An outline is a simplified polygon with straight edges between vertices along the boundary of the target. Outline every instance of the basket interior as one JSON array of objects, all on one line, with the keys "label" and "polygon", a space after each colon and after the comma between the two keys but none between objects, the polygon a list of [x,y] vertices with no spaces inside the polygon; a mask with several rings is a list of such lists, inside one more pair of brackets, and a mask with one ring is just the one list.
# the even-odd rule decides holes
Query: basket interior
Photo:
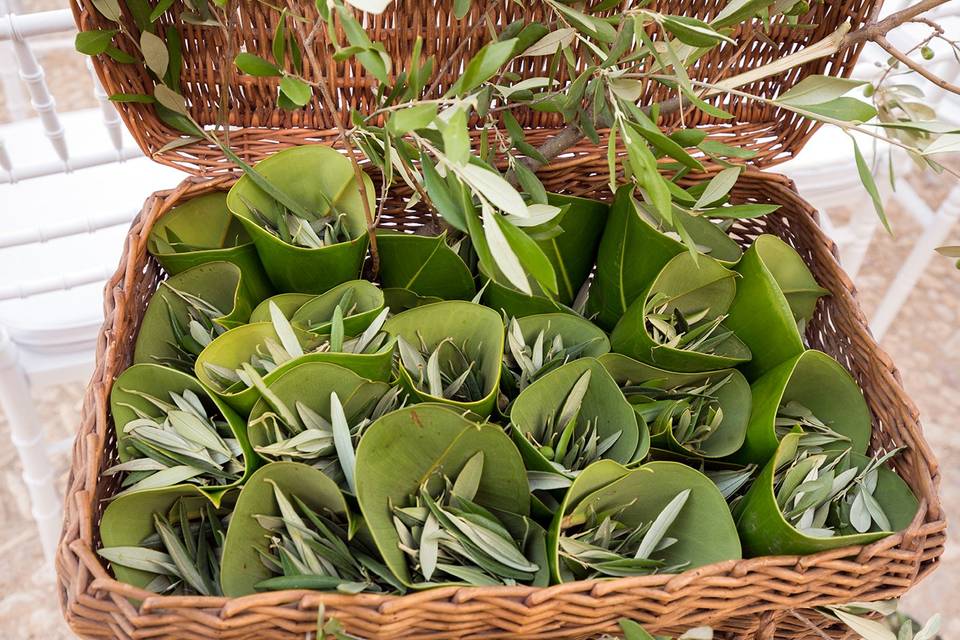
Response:
[{"label": "basket interior", "polygon": [[[181,41],[183,60],[181,88],[195,120],[204,125],[216,125],[220,98],[226,102],[232,145],[240,156],[251,162],[287,146],[333,137],[335,120],[316,98],[304,108],[290,113],[275,106],[279,79],[254,77],[233,71],[232,56],[242,50],[270,58],[271,37],[281,11],[277,5],[256,0],[240,0],[232,42],[225,42],[219,30],[183,24],[178,17],[182,4],[176,3],[159,21],[162,31],[172,24]],[[452,0],[395,0],[382,15],[363,15],[365,27],[386,46],[396,68],[405,66],[416,38],[423,37],[423,53],[437,57],[437,96],[459,77],[463,64],[490,38],[485,26],[486,16],[501,27],[519,19],[530,21],[543,19],[541,4],[499,0],[472,3],[471,11],[462,21],[454,18]],[[797,51],[829,35],[848,20],[855,29],[881,0],[825,0],[813,3],[800,28],[787,28],[779,18],[766,36],[759,35],[759,25],[740,26],[732,36],[736,44],[724,43],[699,60],[689,72],[693,78],[712,82],[752,69]],[[679,124],[703,126],[759,153],[751,162],[761,167],[785,160],[798,152],[817,125],[789,112],[737,97],[712,99],[736,117],[722,122],[695,110],[670,116],[661,123],[667,130]],[[155,160],[199,175],[232,169],[218,149],[199,143],[164,150],[164,146],[181,136],[158,119],[151,104],[116,103],[123,120],[145,152]],[[328,54],[326,35],[322,29],[312,46],[325,68],[319,70],[331,87],[347,122],[350,109],[369,113],[375,98],[375,82],[357,62],[336,62]],[[747,86],[744,90],[769,98],[785,91],[809,74],[849,75],[859,53],[859,46]],[[151,93],[153,84],[140,64],[119,64],[103,54],[92,59],[107,93]],[[648,6],[657,11],[710,19],[727,4],[725,0],[655,0]],[[82,30],[111,28],[94,7],[93,0],[72,0],[78,25]],[[513,113],[528,130],[562,126],[558,115],[518,109]],[[544,56],[515,59],[510,69],[523,77],[544,76],[550,60]],[[671,98],[668,88],[651,83],[640,98],[642,105]],[[290,13],[316,18],[315,3],[285,0]],[[303,75],[314,80],[321,76],[305,57]],[[136,34],[132,19],[126,14],[127,27]]]}]

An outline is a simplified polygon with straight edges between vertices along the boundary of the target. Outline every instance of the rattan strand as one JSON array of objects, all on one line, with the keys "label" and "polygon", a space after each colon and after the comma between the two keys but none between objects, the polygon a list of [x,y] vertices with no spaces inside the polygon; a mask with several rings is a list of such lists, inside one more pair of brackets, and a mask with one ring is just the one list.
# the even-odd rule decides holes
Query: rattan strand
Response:
[{"label": "rattan strand", "polygon": [[[946,525],[938,496],[939,465],[924,441],[917,410],[904,391],[893,363],[874,341],[855,298],[855,287],[836,262],[834,246],[816,224],[816,213],[783,177],[749,170],[736,187],[734,197],[739,202],[773,202],[783,206],[777,214],[736,223],[731,234],[744,246],[760,233],[774,233],[796,248],[831,296],[821,300],[806,333],[811,346],[833,355],[854,375],[862,387],[874,417],[873,450],[907,446],[894,465],[923,503],[913,523],[904,531],[867,546],[846,548],[804,557],[766,557],[715,564],[682,574],[571,583],[553,587],[445,588],[405,596],[345,595],[290,591],[255,595],[238,599],[156,596],[115,581],[95,554],[103,500],[116,490],[115,483],[100,476],[117,456],[107,402],[112,381],[130,362],[133,343],[148,299],[164,275],[146,250],[146,236],[158,217],[183,200],[231,185],[232,177],[189,178],[175,189],[152,194],[130,229],[119,269],[106,285],[105,321],[98,340],[96,369],[84,399],[82,419],[68,484],[64,530],[56,561],[61,605],[73,631],[84,638],[196,638],[205,640],[235,638],[301,638],[314,628],[318,604],[359,636],[372,639],[443,638],[578,638],[614,630],[616,619],[625,616],[639,621],[655,632],[670,632],[705,623],[734,638],[803,638],[843,637],[845,632],[814,613],[805,617],[821,630],[815,632],[791,611],[829,603],[896,598],[935,568],[943,551]],[[585,146],[540,173],[548,190],[608,198],[605,154]],[[396,189],[385,204],[382,225],[412,231],[429,221],[423,209],[404,210],[405,193]]]},{"label": "rattan strand", "polygon": [[[315,18],[315,4],[299,0],[277,3],[241,0],[236,28],[231,31],[234,42],[228,48],[219,30],[182,24],[179,19],[179,2],[157,22],[164,33],[170,24],[177,28],[184,49],[181,88],[196,121],[207,126],[216,124],[220,95],[225,95],[229,124],[240,129],[232,133],[230,142],[238,154],[251,163],[283,147],[333,138],[336,121],[315,99],[303,109],[289,112],[276,107],[277,80],[234,73],[225,51],[246,51],[270,58],[271,37],[282,7],[289,4],[295,13]],[[383,42],[396,68],[404,68],[417,35],[422,37],[424,55],[436,55],[441,92],[458,79],[463,60],[469,59],[489,38],[486,28],[479,28],[488,12],[493,23],[502,26],[521,18],[528,21],[542,19],[543,4],[498,0],[478,1],[462,21],[452,17],[453,2],[446,0],[395,0],[382,15],[366,17],[371,36]],[[765,64],[825,38],[847,20],[856,29],[880,0],[829,0],[813,3],[800,28],[776,27],[764,37],[757,37],[751,26],[740,26],[732,37],[738,44],[723,44],[699,59],[689,74],[697,80],[715,81]],[[685,113],[685,126],[702,125],[758,152],[754,166],[766,166],[791,158],[814,132],[816,124],[789,112],[735,96],[721,105],[736,117],[723,122],[697,111]],[[201,143],[160,151],[180,135],[159,120],[151,104],[117,103],[122,119],[143,151],[158,161],[201,176],[232,169],[218,148]],[[356,61],[336,62],[330,56],[325,32],[312,45],[325,68],[321,70],[344,116],[353,108],[368,114],[375,100],[374,83]],[[747,91],[767,98],[776,96],[809,74],[849,75],[860,49],[860,45],[742,88]],[[151,93],[153,84],[142,65],[117,63],[104,54],[93,58],[94,66],[107,93]],[[664,13],[710,18],[718,13],[727,0],[656,0],[649,6]],[[113,28],[96,10],[92,0],[73,0],[71,4],[78,26],[83,30]],[[518,108],[514,113],[523,126],[530,129],[551,128],[559,125],[558,115]],[[525,77],[545,75],[548,59],[528,56],[512,62],[511,70]],[[671,97],[667,89],[651,82],[640,97],[644,105]],[[305,61],[304,76],[314,81],[321,76]],[[660,123],[668,129],[679,124],[679,113]],[[124,8],[126,27],[136,34],[136,27]],[[230,73],[225,94],[221,90],[224,73]],[[132,46],[123,40],[121,49]]]}]

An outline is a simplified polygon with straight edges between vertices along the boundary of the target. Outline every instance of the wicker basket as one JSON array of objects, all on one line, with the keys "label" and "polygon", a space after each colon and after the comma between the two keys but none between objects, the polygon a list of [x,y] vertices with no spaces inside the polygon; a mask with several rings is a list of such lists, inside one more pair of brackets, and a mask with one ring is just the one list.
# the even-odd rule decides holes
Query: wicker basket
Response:
[{"label": "wicker basket", "polygon": [[[186,179],[177,189],[151,195],[129,233],[121,266],[107,286],[106,319],[99,341],[96,373],[88,390],[69,483],[64,534],[57,561],[63,609],[73,629],[86,637],[147,638],[297,638],[314,628],[318,604],[363,638],[576,638],[614,629],[618,617],[630,616],[660,633],[706,624],[740,637],[772,637],[772,629],[794,609],[844,601],[884,599],[898,596],[936,567],[945,539],[945,524],[937,493],[939,474],[936,461],[923,440],[915,408],[903,392],[894,365],[873,341],[854,296],[854,287],[835,261],[832,242],[817,227],[815,211],[800,198],[786,178],[750,170],[733,192],[736,200],[782,204],[779,213],[736,224],[731,233],[744,246],[760,233],[774,233],[795,247],[831,296],[821,301],[806,334],[811,345],[833,355],[851,371],[861,385],[874,416],[873,449],[908,446],[896,460],[896,470],[910,485],[923,504],[909,529],[865,547],[852,547],[804,557],[766,557],[711,565],[681,574],[571,583],[552,587],[441,588],[404,596],[349,596],[299,591],[260,594],[236,599],[156,596],[113,580],[96,555],[102,500],[116,491],[116,482],[100,476],[115,461],[116,450],[107,401],[113,379],[130,364],[133,343],[147,302],[163,275],[146,250],[146,236],[157,218],[185,199],[232,185],[232,177]],[[585,148],[540,173],[548,189],[605,198],[606,154]],[[390,193],[382,224],[405,230],[424,224],[426,212],[403,210],[404,192]],[[801,624],[784,625],[777,637],[803,638],[817,635]]]},{"label": "wicker basket", "polygon": [[[935,568],[945,540],[945,522],[937,494],[939,475],[936,461],[923,440],[916,410],[904,393],[894,365],[873,341],[854,296],[854,287],[835,260],[834,247],[817,226],[815,211],[797,195],[787,178],[752,170],[745,173],[733,194],[739,202],[772,202],[782,205],[779,213],[737,223],[730,232],[744,246],[760,233],[775,233],[797,249],[831,296],[821,300],[806,333],[811,346],[835,356],[860,382],[874,417],[873,449],[907,446],[895,467],[922,501],[918,515],[907,530],[873,544],[802,557],[768,557],[714,564],[681,574],[571,583],[552,587],[443,588],[403,596],[343,595],[301,591],[272,592],[237,599],[158,596],[115,581],[96,555],[103,500],[117,491],[116,482],[100,475],[117,457],[108,399],[113,379],[130,364],[135,337],[148,300],[165,274],[146,251],[146,238],[157,218],[187,199],[230,186],[235,178],[219,151],[197,144],[155,153],[178,135],[160,122],[147,104],[119,104],[122,117],[143,149],[157,160],[209,178],[188,178],[176,189],[151,195],[129,232],[121,265],[106,287],[104,325],[99,338],[96,371],[86,394],[67,492],[64,531],[57,558],[60,600],[67,620],[77,634],[89,638],[300,638],[314,630],[319,605],[358,636],[371,639],[430,638],[581,638],[615,630],[618,617],[637,619],[652,631],[666,633],[706,624],[733,638],[844,638],[848,631],[810,609],[821,604],[897,597]],[[331,116],[316,104],[292,114],[274,108],[275,86],[272,79],[236,76],[227,84],[233,147],[250,162],[282,148],[330,137]],[[391,55],[402,60],[417,33],[424,37],[426,52],[455,63],[481,46],[480,5],[501,22],[536,13],[511,0],[475,2],[471,17],[459,23],[450,16],[449,1],[395,0],[396,7],[371,22],[392,44]],[[265,54],[278,12],[262,1],[241,0],[241,21],[233,45],[206,38],[194,27],[182,28],[184,67],[182,87],[198,123],[216,122],[215,97],[221,94],[214,65],[232,45]],[[832,32],[844,19],[860,25],[876,3],[870,0],[824,0],[808,19],[818,26],[802,30],[777,29],[774,45],[762,40],[724,48],[701,61],[693,75],[717,80],[796,50]],[[713,136],[757,150],[754,164],[765,167],[797,152],[816,126],[774,109],[736,101],[723,105],[737,116],[734,123],[715,123],[697,113],[687,120],[709,127]],[[606,153],[585,143],[539,172],[548,191],[608,198]],[[364,108],[371,96],[362,69],[328,61],[325,74],[345,107]],[[749,88],[772,97],[810,73],[848,74],[859,52],[851,50]],[[94,62],[108,92],[143,92],[148,78],[136,65],[119,65],[104,58]],[[410,230],[428,223],[427,212],[402,208],[407,196],[401,187],[387,195],[381,226]],[[725,4],[724,0],[661,0],[653,5],[660,10],[708,17]],[[545,113],[518,114],[532,144],[542,140],[559,124]],[[75,0],[73,10],[82,29],[105,27],[89,0]],[[314,11],[312,2],[288,0],[301,12]],[[526,75],[539,73],[526,62],[516,71]],[[751,33],[741,30],[736,38],[747,43]],[[456,75],[445,70],[440,87]]]},{"label": "wicker basket", "polygon": [[[217,122],[219,97],[225,96],[230,125],[239,129],[232,133],[231,144],[243,159],[253,162],[284,147],[329,139],[335,134],[333,117],[316,99],[304,109],[292,112],[275,107],[278,80],[233,73],[222,88],[221,67],[233,68],[229,61],[240,49],[269,58],[272,32],[284,3],[241,0],[238,23],[233,26],[234,41],[224,42],[218,31],[181,24],[167,15],[160,18],[160,25],[176,24],[182,39],[183,68],[181,86],[195,121],[208,126]],[[407,61],[416,36],[424,37],[423,55],[435,55],[439,71],[438,92],[444,91],[459,77],[459,62],[472,56],[488,39],[483,18],[488,10],[494,23],[504,25],[518,19],[536,20],[543,17],[539,4],[502,0],[476,0],[469,15],[458,21],[452,14],[453,2],[445,0],[396,0],[381,16],[367,16],[370,31],[386,44],[389,55],[400,65]],[[827,36],[848,20],[855,29],[882,0],[822,0],[803,18],[804,28],[775,27],[768,38],[757,38],[750,27],[741,27],[732,37],[738,44],[724,44],[701,58],[690,72],[691,78],[713,82],[783,57]],[[734,98],[722,106],[736,117],[731,121],[718,121],[700,112],[686,113],[685,124],[706,125],[759,153],[753,162],[759,166],[789,159],[811,135],[817,126],[791,112]],[[206,174],[233,169],[218,149],[202,142],[163,151],[165,145],[181,136],[158,119],[152,106],[139,103],[118,103],[119,113],[146,155],[194,174]],[[336,62],[322,53],[326,50],[325,33],[321,32],[313,45],[325,66],[323,73],[346,116],[352,107],[363,113],[374,100],[374,82],[357,62]],[[860,45],[832,56],[816,60],[784,74],[753,83],[744,89],[771,98],[810,74],[849,75],[859,53]],[[142,65],[118,64],[103,54],[94,58],[94,66],[107,93],[150,93],[151,81]],[[650,6],[658,11],[701,17],[715,16],[728,0],[655,0]],[[80,30],[112,28],[88,0],[72,0],[71,4]],[[557,114],[515,110],[514,114],[525,128],[547,128],[560,126]],[[524,77],[544,75],[546,62],[540,58],[519,58],[510,69]],[[316,16],[315,3],[302,0],[284,0],[297,15]],[[670,97],[662,86],[650,84],[642,98],[645,104]],[[304,76],[318,77],[305,58]],[[665,125],[677,124],[681,115],[675,114]],[[136,33],[131,17],[127,14],[128,27]],[[179,11],[180,3],[174,3],[174,15]]]}]

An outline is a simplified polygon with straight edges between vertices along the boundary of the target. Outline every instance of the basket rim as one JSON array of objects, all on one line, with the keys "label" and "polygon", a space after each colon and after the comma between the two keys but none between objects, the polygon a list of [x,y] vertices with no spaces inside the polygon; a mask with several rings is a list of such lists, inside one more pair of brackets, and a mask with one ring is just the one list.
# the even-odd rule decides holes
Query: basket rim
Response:
[{"label": "basket rim", "polygon": [[[119,268],[105,286],[105,319],[98,337],[97,365],[84,399],[83,424],[74,445],[67,499],[68,511],[56,557],[58,588],[62,609],[72,627],[78,610],[92,606],[91,594],[107,594],[128,619],[173,611],[203,611],[224,623],[263,607],[295,605],[298,610],[314,610],[321,604],[374,608],[378,616],[396,616],[408,606],[435,603],[465,604],[507,599],[523,608],[534,608],[556,600],[582,596],[600,598],[639,588],[664,605],[693,586],[729,589],[783,571],[813,576],[820,570],[839,570],[850,574],[843,593],[806,598],[802,592],[790,601],[767,600],[757,595],[758,603],[738,608],[735,614],[773,612],[864,598],[855,586],[861,577],[877,571],[878,557],[914,557],[908,576],[883,573],[885,590],[866,594],[868,600],[897,596],[934,570],[943,551],[946,523],[939,496],[939,472],[936,460],[918,427],[917,411],[904,392],[892,361],[870,336],[870,355],[883,365],[883,378],[917,431],[911,450],[917,457],[923,487],[911,486],[921,499],[920,508],[908,528],[868,545],[852,546],[804,556],[767,556],[716,563],[682,573],[573,582],[545,587],[446,587],[401,595],[364,594],[353,596],[302,590],[263,593],[237,598],[190,596],[160,596],[116,581],[99,560],[94,549],[97,525],[92,509],[100,483],[99,471],[106,436],[86,427],[109,427],[107,398],[117,363],[123,364],[122,346],[113,339],[131,319],[117,312],[126,310],[127,294],[138,273],[136,250],[145,251],[145,227],[180,200],[210,191],[227,189],[234,181],[233,175],[210,178],[188,177],[176,188],[152,194],[132,224]],[[784,176],[748,169],[740,180],[759,181],[799,200],[792,182]],[[844,290],[832,294],[854,299],[855,289],[837,265]],[[836,252],[835,247],[817,227],[824,257]],[[708,609],[703,619],[731,614]],[[866,329],[866,321],[860,313],[858,321]],[[142,601],[137,607],[126,599]],[[806,215],[816,215],[809,207]]]}]

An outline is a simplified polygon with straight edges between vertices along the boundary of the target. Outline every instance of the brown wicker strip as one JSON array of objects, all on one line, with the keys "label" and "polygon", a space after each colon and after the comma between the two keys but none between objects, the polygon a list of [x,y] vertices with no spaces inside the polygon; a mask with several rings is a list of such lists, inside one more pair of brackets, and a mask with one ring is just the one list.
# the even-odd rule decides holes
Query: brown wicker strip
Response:
[{"label": "brown wicker strip", "polygon": [[[276,107],[277,79],[255,77],[233,72],[231,54],[243,50],[269,58],[272,34],[284,3],[241,0],[237,22],[230,31],[235,41],[226,44],[219,30],[182,24],[179,20],[180,3],[158,21],[163,30],[174,24],[182,41],[183,59],[181,89],[197,122],[206,125],[216,124],[221,94],[231,126],[242,128],[231,135],[231,143],[239,155],[251,163],[283,147],[331,139],[336,131],[333,116],[315,100],[299,111],[286,111]],[[476,1],[469,15],[459,22],[453,15],[452,0],[397,0],[381,15],[367,17],[371,34],[382,42],[399,69],[408,61],[415,39],[422,36],[424,55],[436,55],[440,93],[458,78],[462,61],[470,58],[487,40],[486,17],[501,26],[521,18],[529,21],[543,18],[543,4],[498,0]],[[709,52],[689,71],[692,78],[713,82],[765,64],[824,38],[848,20],[855,29],[881,0],[828,0],[815,3],[799,28],[776,27],[767,37],[759,38],[751,27],[741,27],[732,35],[738,44],[725,44]],[[798,151],[818,126],[791,113],[734,96],[721,105],[736,117],[731,121],[719,121],[700,112],[686,112],[685,125],[704,125],[738,144],[746,144],[759,152],[753,162],[759,166],[786,160]],[[202,142],[164,151],[160,149],[180,135],[159,120],[151,104],[117,103],[122,118],[143,151],[158,161],[201,176],[232,169],[219,150]],[[322,31],[312,45],[325,68],[321,70],[345,115],[352,108],[368,114],[374,101],[373,81],[356,61],[336,62],[328,54],[326,34]],[[743,88],[748,92],[772,98],[808,75],[822,73],[841,76],[850,74],[859,51],[859,46]],[[117,63],[104,54],[93,58],[95,67],[107,93],[151,93],[153,84],[142,65]],[[707,18],[715,15],[727,4],[727,0],[655,0],[650,7],[662,12]],[[112,25],[95,10],[92,0],[71,1],[79,29],[111,29]],[[513,111],[526,129],[558,127],[558,115],[520,109]],[[524,77],[546,75],[547,58],[527,57],[512,62],[512,70]],[[644,105],[671,97],[666,87],[650,83],[641,99]],[[314,2],[286,0],[293,12],[312,18],[317,15]],[[304,77],[316,80],[321,76],[305,61]],[[678,112],[662,123],[667,129],[680,123]],[[132,19],[126,14],[127,27],[136,34]],[[225,92],[222,87],[224,73],[228,74]]]},{"label": "brown wicker strip", "polygon": [[[782,205],[780,211],[760,219],[737,222],[731,233],[744,246],[760,233],[775,233],[797,249],[831,296],[821,300],[806,335],[811,345],[835,356],[859,380],[874,416],[873,449],[907,445],[894,467],[923,501],[915,521],[903,532],[867,546],[846,548],[803,557],[783,556],[724,562],[681,574],[571,583],[552,587],[446,588],[399,596],[325,594],[302,591],[267,593],[237,599],[157,596],[114,581],[95,554],[103,499],[117,490],[114,482],[99,475],[116,457],[107,400],[113,379],[130,363],[133,344],[145,306],[163,275],[146,250],[147,233],[158,218],[180,201],[233,184],[230,176],[186,179],[177,189],[152,194],[128,234],[121,265],[106,287],[104,324],[99,337],[96,369],[86,394],[69,483],[63,537],[57,558],[60,600],[68,623],[84,638],[196,638],[205,640],[235,638],[301,638],[313,629],[320,604],[354,633],[368,639],[459,638],[582,638],[615,630],[617,618],[626,616],[645,624],[652,632],[668,632],[706,624],[733,638],[844,638],[846,632],[815,612],[798,611],[829,603],[896,598],[937,566],[945,539],[945,523],[937,492],[939,477],[938,464],[923,439],[916,408],[903,391],[894,365],[872,338],[855,299],[855,287],[836,262],[833,244],[816,225],[816,212],[801,199],[785,177],[748,170],[733,193],[739,202],[773,202]],[[606,198],[606,154],[584,146],[540,173],[548,190]],[[404,210],[405,194],[399,189],[388,195],[381,224],[410,231],[430,222],[423,209]]]}]

